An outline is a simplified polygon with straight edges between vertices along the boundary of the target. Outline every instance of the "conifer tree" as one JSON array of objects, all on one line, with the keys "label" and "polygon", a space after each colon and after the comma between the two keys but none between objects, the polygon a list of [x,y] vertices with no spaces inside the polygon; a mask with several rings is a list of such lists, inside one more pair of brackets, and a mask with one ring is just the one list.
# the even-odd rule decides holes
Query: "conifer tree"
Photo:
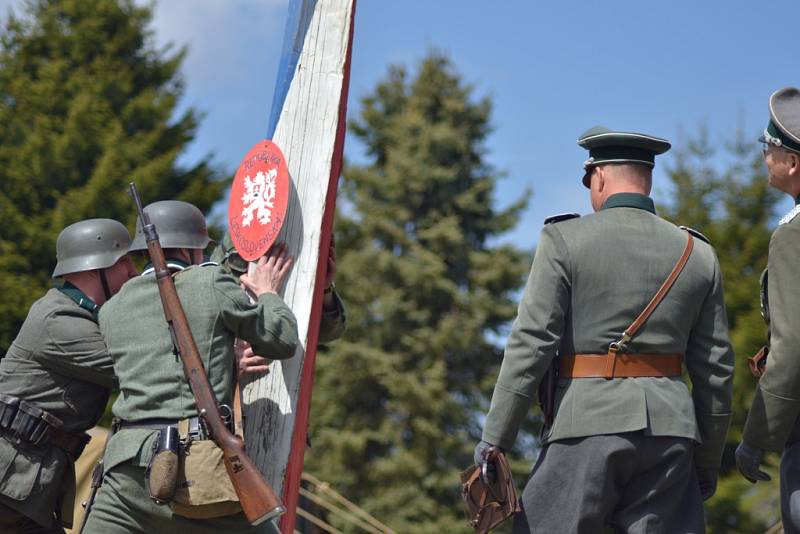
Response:
[{"label": "conifer tree", "polygon": [[348,332],[318,356],[311,419],[312,448],[307,452],[307,470],[325,480],[399,532],[463,532],[466,524],[458,490],[458,473],[470,464],[501,358],[506,328],[516,313],[516,299],[530,265],[530,255],[509,245],[497,245],[497,238],[514,226],[527,203],[527,193],[507,209],[497,209],[493,192],[500,175],[486,160],[485,141],[490,132],[490,99],[477,99],[446,57],[432,52],[412,75],[397,65],[361,102],[361,111],[349,131],[365,144],[370,163],[348,167],[344,174],[336,236],[340,260],[337,281],[347,307]]},{"label": "conifer tree", "polygon": [[0,357],[12,341],[30,305],[50,284],[50,274],[55,264],[55,240],[62,227],[85,218],[106,217],[123,221],[132,231],[135,215],[125,192],[128,181],[135,180],[145,201],[181,198],[205,210],[220,197],[225,185],[207,158],[189,167],[177,164],[177,158],[196,135],[198,113],[190,107],[176,115],[177,105],[184,88],[178,71],[186,51],[156,48],[150,28],[151,10],[128,0],[31,0],[25,3],[23,15],[9,17],[0,36],[0,269]]}]

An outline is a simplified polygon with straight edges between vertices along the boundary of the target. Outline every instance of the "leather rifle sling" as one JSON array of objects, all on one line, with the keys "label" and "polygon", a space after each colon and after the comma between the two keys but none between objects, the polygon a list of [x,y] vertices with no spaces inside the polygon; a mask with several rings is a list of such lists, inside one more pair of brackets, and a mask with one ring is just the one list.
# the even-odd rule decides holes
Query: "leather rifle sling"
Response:
[{"label": "leather rifle sling", "polygon": [[693,249],[694,240],[692,236],[688,231],[684,230],[687,237],[687,241],[683,253],[664,282],[659,289],[636,319],[626,328],[620,340],[611,344],[608,353],[608,369],[606,374],[606,378],[613,378],[616,359],[616,354],[630,339],[634,337],[665,297],[672,287],[687,263]]},{"label": "leather rifle sling", "polygon": [[[234,390],[233,394],[232,407],[234,427],[234,434],[244,439],[243,432],[242,397],[239,375],[238,363],[236,358],[234,358],[233,367],[233,374]],[[234,343],[238,345],[242,344],[242,340],[236,339]]]}]

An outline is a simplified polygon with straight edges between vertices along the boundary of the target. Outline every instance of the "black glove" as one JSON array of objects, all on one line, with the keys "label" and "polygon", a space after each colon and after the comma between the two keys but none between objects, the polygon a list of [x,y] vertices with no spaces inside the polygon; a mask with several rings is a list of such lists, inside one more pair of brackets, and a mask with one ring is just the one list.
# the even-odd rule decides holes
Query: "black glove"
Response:
[{"label": "black glove", "polygon": [[704,468],[698,467],[696,469],[698,481],[700,489],[700,493],[703,501],[707,500],[713,496],[717,487],[718,473],[718,469]]},{"label": "black glove", "polygon": [[493,483],[496,477],[496,465],[492,462],[487,462],[485,457],[489,449],[496,446],[492,444],[482,440],[475,446],[474,457],[474,461],[476,466],[482,469],[486,482]]},{"label": "black glove", "polygon": [[755,483],[758,481],[770,481],[771,477],[766,473],[759,469],[763,455],[763,451],[759,449],[750,447],[743,442],[736,449],[735,454],[737,467],[742,475],[750,482]]},{"label": "black glove", "polygon": [[474,452],[474,462],[476,466],[480,467],[486,462],[484,457],[487,450],[494,445],[482,440],[476,445]]}]

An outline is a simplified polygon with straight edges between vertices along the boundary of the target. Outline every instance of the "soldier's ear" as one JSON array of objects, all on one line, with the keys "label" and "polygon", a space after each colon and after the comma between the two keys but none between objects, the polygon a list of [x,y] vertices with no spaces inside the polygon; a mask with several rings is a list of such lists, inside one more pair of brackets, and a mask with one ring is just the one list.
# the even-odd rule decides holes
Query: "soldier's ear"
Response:
[{"label": "soldier's ear", "polygon": [[602,193],[604,189],[606,178],[606,170],[604,165],[600,165],[595,167],[595,174],[594,179],[596,179],[596,187],[598,192]]},{"label": "soldier's ear", "polygon": [[800,154],[793,152],[788,152],[789,160],[789,165],[790,163],[789,172],[790,176],[800,176]]}]

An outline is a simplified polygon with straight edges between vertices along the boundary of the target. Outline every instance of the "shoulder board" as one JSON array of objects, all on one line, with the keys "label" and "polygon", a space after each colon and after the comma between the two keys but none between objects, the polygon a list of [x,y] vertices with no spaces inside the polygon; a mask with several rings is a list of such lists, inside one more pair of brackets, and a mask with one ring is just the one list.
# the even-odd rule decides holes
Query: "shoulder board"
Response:
[{"label": "shoulder board", "polygon": [[563,221],[580,217],[580,214],[576,213],[562,213],[564,214],[559,214],[547,217],[544,221],[544,225],[557,223]]},{"label": "shoulder board", "polygon": [[696,237],[705,242],[710,244],[710,240],[704,235],[698,231],[692,228],[684,226],[680,226],[679,228],[688,232],[692,235]]},{"label": "shoulder board", "polygon": [[207,261],[197,265],[200,267],[215,266],[219,266],[219,263],[212,261]]},{"label": "shoulder board", "polygon": [[786,214],[778,223],[779,226],[791,222],[800,212],[800,205],[796,205],[793,209]]}]

